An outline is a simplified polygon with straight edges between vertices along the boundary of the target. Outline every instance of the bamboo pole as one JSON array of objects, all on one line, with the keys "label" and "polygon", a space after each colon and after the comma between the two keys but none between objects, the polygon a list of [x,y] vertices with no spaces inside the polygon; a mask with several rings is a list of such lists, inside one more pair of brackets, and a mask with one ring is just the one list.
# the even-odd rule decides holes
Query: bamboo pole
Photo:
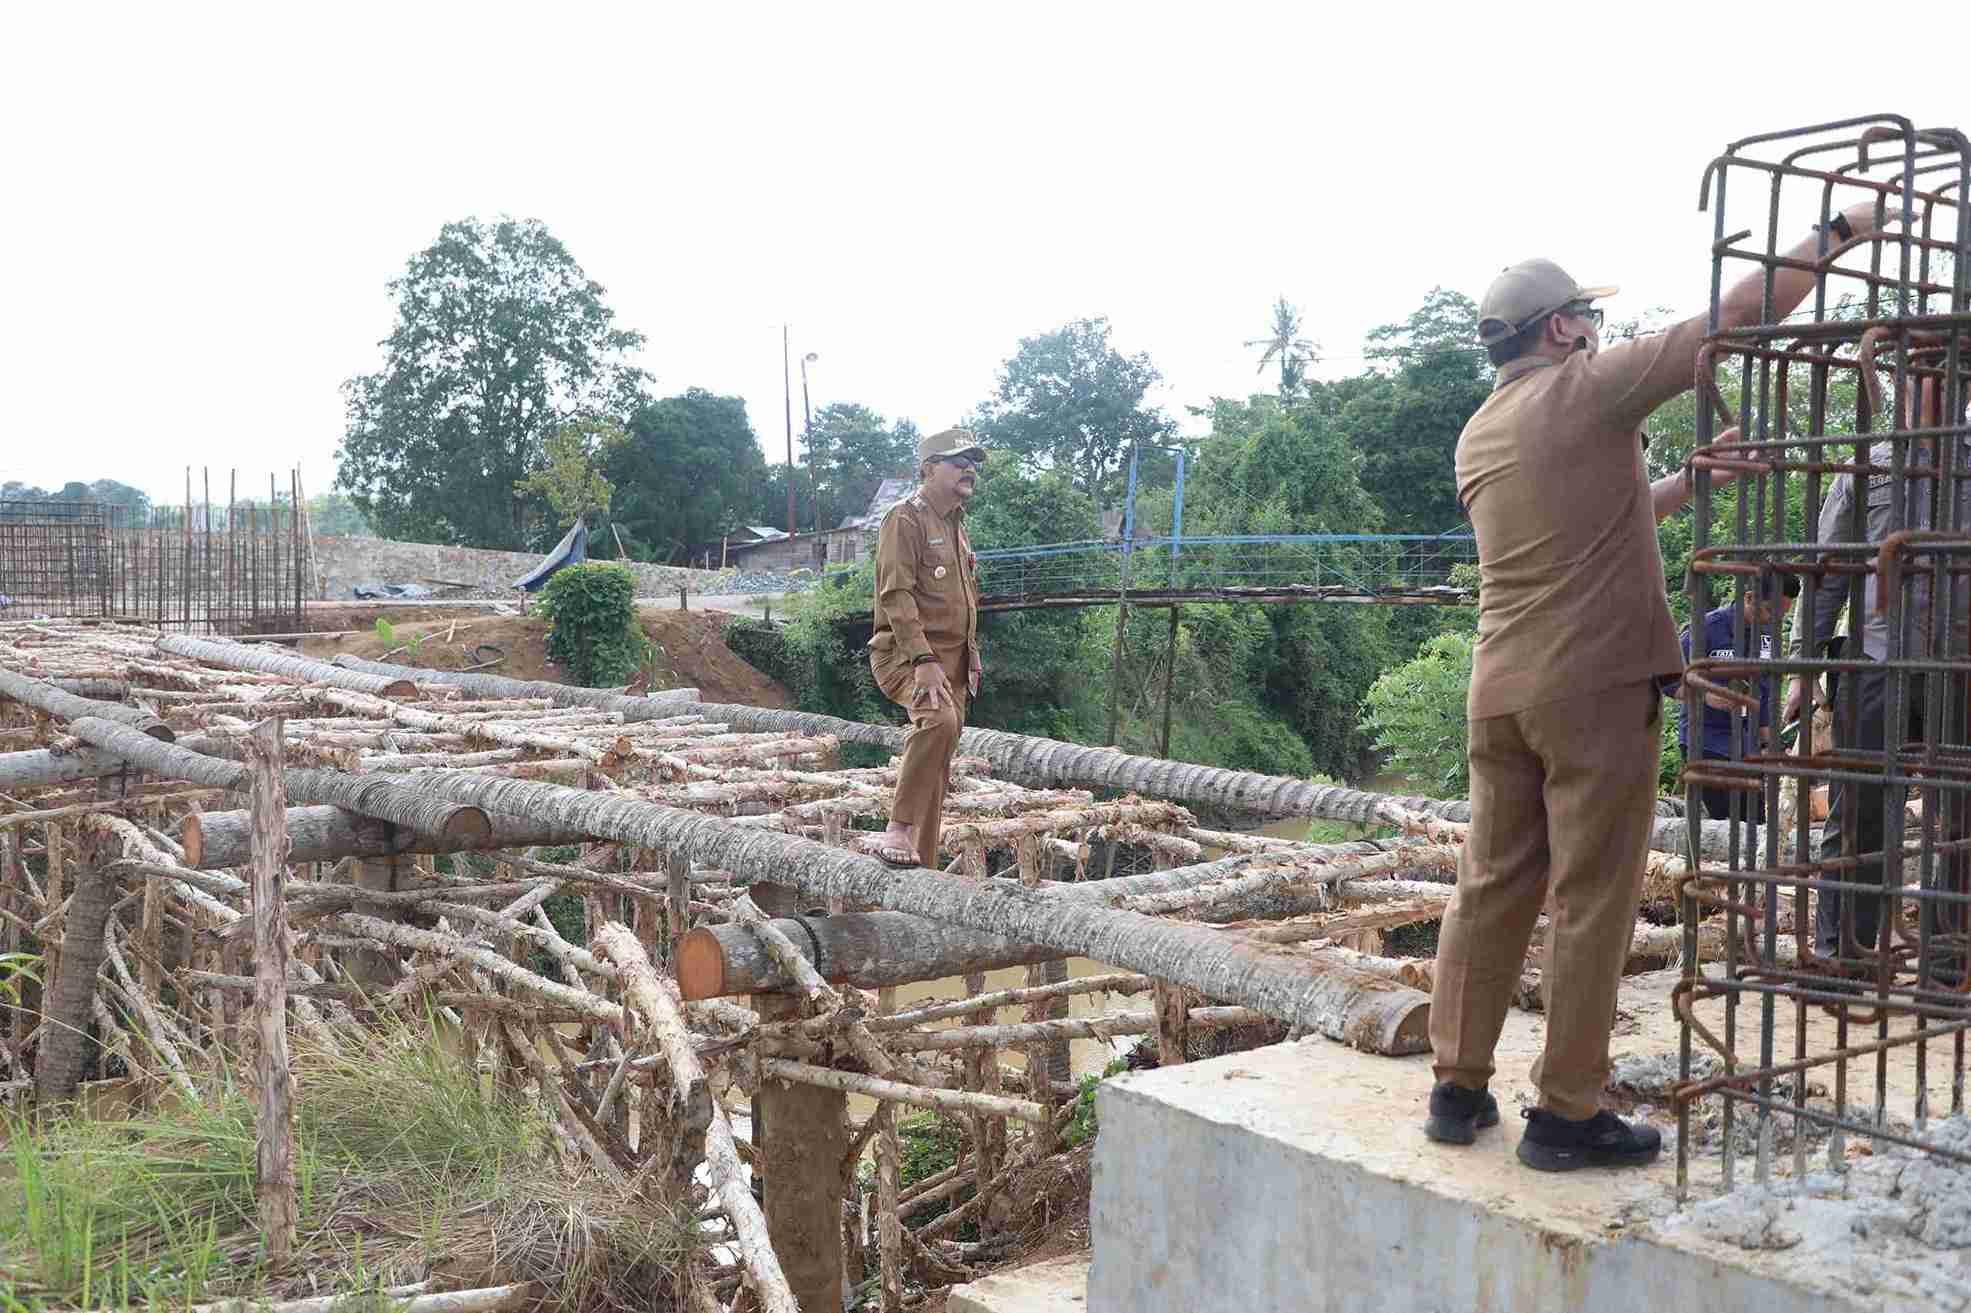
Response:
[{"label": "bamboo pole", "polygon": [[252,774],[250,797],[256,832],[252,868],[252,894],[256,982],[254,1005],[256,1113],[256,1182],[260,1235],[269,1262],[278,1265],[287,1262],[296,1240],[298,1208],[294,1170],[293,1079],[287,1047],[286,998],[288,967],[288,923],[283,885],[287,863],[286,802],[282,781],[282,721],[276,717],[258,725],[246,743]]}]

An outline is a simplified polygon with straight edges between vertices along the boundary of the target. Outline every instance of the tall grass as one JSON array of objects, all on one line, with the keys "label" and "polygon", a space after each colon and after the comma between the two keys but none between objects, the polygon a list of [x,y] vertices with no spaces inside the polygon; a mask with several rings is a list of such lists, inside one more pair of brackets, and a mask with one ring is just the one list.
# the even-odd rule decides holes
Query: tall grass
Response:
[{"label": "tall grass", "polygon": [[[222,1071],[193,1100],[175,1099],[121,1122],[75,1118],[37,1123],[10,1115],[0,1125],[7,1149],[0,1166],[0,1310],[54,1306],[84,1308],[184,1302],[263,1289],[284,1275],[265,1270],[256,1224],[253,1110],[243,1090]],[[468,1197],[496,1198],[503,1171],[529,1166],[542,1145],[542,1123],[530,1107],[485,1093],[479,1080],[421,1029],[403,1026],[371,1031],[341,1053],[299,1043],[293,1056],[297,1083],[296,1171],[302,1244],[318,1280],[358,1273],[385,1281],[427,1264],[444,1216]]]}]

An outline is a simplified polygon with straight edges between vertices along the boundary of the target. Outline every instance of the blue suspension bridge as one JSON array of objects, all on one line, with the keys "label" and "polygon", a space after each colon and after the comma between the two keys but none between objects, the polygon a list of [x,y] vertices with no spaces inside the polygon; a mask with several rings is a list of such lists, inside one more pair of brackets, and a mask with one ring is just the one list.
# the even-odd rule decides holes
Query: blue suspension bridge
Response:
[{"label": "blue suspension bridge", "polygon": [[978,551],[982,611],[1126,604],[1143,608],[1196,603],[1286,603],[1315,602],[1470,605],[1476,598],[1468,579],[1452,575],[1455,567],[1476,563],[1475,541],[1470,534],[1268,534],[1183,537],[1173,536],[1073,542]]},{"label": "blue suspension bridge", "polygon": [[1138,448],[1132,448],[1120,538],[995,549],[978,552],[981,611],[1118,604],[1151,607],[1213,602],[1429,604],[1461,605],[1476,602],[1471,577],[1453,577],[1457,566],[1476,564],[1475,540],[1469,533],[1436,535],[1339,533],[1184,536],[1183,519],[1187,451],[1180,447],[1153,447],[1176,457],[1171,533],[1164,537],[1137,537]]}]

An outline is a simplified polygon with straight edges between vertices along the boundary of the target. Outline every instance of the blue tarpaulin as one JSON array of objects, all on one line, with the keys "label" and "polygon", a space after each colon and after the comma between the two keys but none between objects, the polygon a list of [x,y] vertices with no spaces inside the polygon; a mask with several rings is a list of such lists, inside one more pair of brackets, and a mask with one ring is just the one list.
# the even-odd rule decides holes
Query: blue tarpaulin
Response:
[{"label": "blue tarpaulin", "polygon": [[528,592],[537,592],[555,572],[566,565],[582,563],[586,560],[586,523],[579,518],[576,523],[556,546],[532,572],[514,582],[514,586]]}]

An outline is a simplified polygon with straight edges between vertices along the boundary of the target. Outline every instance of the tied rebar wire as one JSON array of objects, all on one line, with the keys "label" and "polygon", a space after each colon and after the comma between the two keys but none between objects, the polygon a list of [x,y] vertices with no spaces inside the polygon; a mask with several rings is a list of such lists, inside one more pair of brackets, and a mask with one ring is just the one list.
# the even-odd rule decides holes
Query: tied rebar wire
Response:
[{"label": "tied rebar wire", "polygon": [[[1716,213],[1711,323],[1717,330],[1724,289],[1748,269],[1765,277],[1764,323],[1714,332],[1699,355],[1691,606],[1697,632],[1711,575],[1730,602],[1791,575],[1802,582],[1792,630],[1808,637],[1791,656],[1784,624],[1754,624],[1734,605],[1734,656],[1692,656],[1683,691],[1687,724],[1698,725],[1706,694],[1730,704],[1732,756],[1686,770],[1687,808],[1698,815],[1704,788],[1728,790],[1734,834],[1725,864],[1702,866],[1694,848],[1680,889],[1685,969],[1674,1000],[1682,1022],[1677,1171],[1680,1198],[1689,1191],[1693,1106],[1719,1095],[1723,1185],[1736,1183],[1739,1117],[1750,1117],[1754,1180],[1768,1181],[1779,1130],[1790,1129],[1794,1176],[1806,1175],[1809,1135],[1826,1134],[1828,1168],[1843,1170],[1848,1135],[1887,1140],[1966,1161],[1928,1136],[1933,1116],[1964,1112],[1965,1030],[1970,1029],[1971,797],[1971,425],[1964,421],[1971,331],[1971,149],[1957,130],[1920,130],[1902,118],[1879,116],[1749,138],[1733,145],[1707,168],[1701,202]],[[1790,678],[1809,682],[1831,718],[1802,717],[1797,741],[1785,751],[1756,731],[1762,692],[1778,709]],[[1819,260],[1805,264],[1787,256],[1781,216],[1812,206],[1823,225]],[[1786,319],[1773,313],[1773,275],[1805,267],[1817,276],[1809,305]],[[1839,240],[1828,225],[1837,211],[1870,199],[1889,222],[1875,234]],[[1841,542],[1817,541],[1822,509],[1840,477],[1854,482]],[[1839,824],[1816,851],[1808,838],[1822,785],[1844,790]],[[1766,203],[1762,228],[1727,234],[1726,199],[1745,190]],[[1725,919],[1723,962],[1699,963],[1697,920],[1716,913]],[[1879,806],[1885,838],[1878,850],[1858,850],[1860,809]],[[1861,702],[1871,686],[1882,700],[1882,743],[1864,742]],[[1714,525],[1713,472],[1738,473],[1728,518]],[[1830,622],[1824,588],[1845,620],[1838,654],[1812,641]],[[1818,944],[1814,916],[1822,905],[1839,908],[1839,943]],[[1856,931],[1863,889],[1881,906],[1876,943]],[[1700,1049],[1723,1060],[1720,1074],[1698,1080],[1691,1063]],[[1872,862],[1886,875],[1881,891],[1865,883]],[[1740,440],[1718,445],[1717,434],[1738,423]]]},{"label": "tied rebar wire", "polygon": [[289,491],[278,490],[271,479],[267,502],[242,502],[233,494],[225,506],[192,499],[189,482],[183,505],[141,508],[99,502],[46,499],[0,499],[0,620],[67,619],[119,619],[182,633],[235,635],[300,631],[308,571],[302,518],[296,514],[298,477]]}]

